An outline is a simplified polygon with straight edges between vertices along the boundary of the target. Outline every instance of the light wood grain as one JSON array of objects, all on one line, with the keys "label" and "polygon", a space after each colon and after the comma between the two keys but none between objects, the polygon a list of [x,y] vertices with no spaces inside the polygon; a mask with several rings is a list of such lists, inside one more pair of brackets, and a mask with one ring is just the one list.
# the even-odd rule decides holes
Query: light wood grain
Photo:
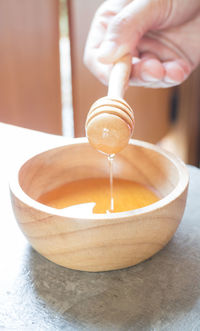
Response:
[{"label": "light wood grain", "polygon": [[107,214],[76,217],[69,215],[64,211],[45,206],[36,201],[40,195],[62,184],[83,178],[100,177],[108,176],[109,169],[106,158],[94,150],[88,143],[85,138],[75,140],[73,144],[59,147],[37,155],[26,162],[15,171],[10,181],[10,186],[13,208],[18,224],[30,243],[37,251],[48,259],[63,266],[74,269],[90,271],[102,271],[123,268],[136,264],[148,258],[163,248],[172,237],[180,222],[184,211],[188,184],[188,175],[184,164],[170,154],[165,152],[153,145],[133,140],[124,151],[118,154],[114,166],[114,176],[137,181],[143,184],[153,186],[162,197],[160,201],[138,210],[108,215]]},{"label": "light wood grain", "polygon": [[62,134],[61,102],[60,81],[59,48],[59,1],[55,0],[19,0],[0,0],[0,51],[1,55],[0,68],[0,121],[20,126],[31,129],[57,134]]},{"label": "light wood grain", "polygon": [[109,155],[116,154],[126,147],[133,133],[134,123],[134,116],[133,111],[123,98],[125,91],[128,86],[129,79],[131,71],[131,54],[127,54],[122,57],[115,63],[114,63],[110,74],[107,97],[100,98],[92,105],[88,113],[86,121],[86,134],[91,145],[96,149]]},{"label": "light wood grain", "polygon": [[122,99],[115,97],[108,96],[99,99],[92,105],[88,114],[86,121],[86,134],[91,145],[96,149],[108,155],[116,154],[125,148],[128,144],[129,140],[133,134],[134,122],[134,115],[132,110],[128,104]]},{"label": "light wood grain", "polygon": [[115,63],[114,64],[109,78],[108,91],[108,96],[111,97],[118,97],[123,98],[126,90],[127,89],[130,76],[131,72],[131,62],[132,58],[130,54],[127,54],[121,58]]}]

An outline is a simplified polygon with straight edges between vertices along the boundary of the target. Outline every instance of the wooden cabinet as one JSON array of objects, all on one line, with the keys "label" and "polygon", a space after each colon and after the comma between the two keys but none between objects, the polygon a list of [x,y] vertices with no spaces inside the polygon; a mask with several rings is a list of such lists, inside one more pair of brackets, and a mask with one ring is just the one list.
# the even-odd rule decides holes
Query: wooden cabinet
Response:
[{"label": "wooden cabinet", "polygon": [[61,110],[60,81],[59,54],[59,2],[55,0],[2,0],[0,2],[0,111],[0,121],[46,132],[60,134],[62,133]]}]

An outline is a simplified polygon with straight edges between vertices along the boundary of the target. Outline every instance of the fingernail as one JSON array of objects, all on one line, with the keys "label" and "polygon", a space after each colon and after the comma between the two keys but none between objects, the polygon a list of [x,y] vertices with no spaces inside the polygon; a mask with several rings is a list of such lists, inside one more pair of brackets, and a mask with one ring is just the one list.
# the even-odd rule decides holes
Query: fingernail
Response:
[{"label": "fingernail", "polygon": [[99,53],[98,57],[100,58],[104,58],[104,57],[106,58],[112,55],[114,51],[116,51],[117,46],[115,42],[111,41],[104,41],[100,47],[99,50],[98,54]]},{"label": "fingernail", "polygon": [[145,72],[143,72],[141,73],[141,77],[144,81],[151,82],[156,82],[160,81],[160,79],[156,77],[152,76],[149,74]]},{"label": "fingernail", "polygon": [[181,82],[176,81],[167,76],[164,77],[164,82],[171,84],[180,84]]}]

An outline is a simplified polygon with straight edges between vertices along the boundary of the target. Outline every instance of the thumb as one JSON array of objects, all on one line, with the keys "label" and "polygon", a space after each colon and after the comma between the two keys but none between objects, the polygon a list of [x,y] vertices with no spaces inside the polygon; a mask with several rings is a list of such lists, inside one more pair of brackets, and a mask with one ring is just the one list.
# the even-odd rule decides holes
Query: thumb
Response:
[{"label": "thumb", "polygon": [[145,0],[133,0],[120,11],[117,15],[113,17],[109,24],[103,41],[98,51],[98,58],[101,62],[106,63],[113,63],[125,54],[130,53],[133,55],[136,48],[138,42],[143,35],[148,29],[154,25],[159,15],[159,7],[157,1]]}]

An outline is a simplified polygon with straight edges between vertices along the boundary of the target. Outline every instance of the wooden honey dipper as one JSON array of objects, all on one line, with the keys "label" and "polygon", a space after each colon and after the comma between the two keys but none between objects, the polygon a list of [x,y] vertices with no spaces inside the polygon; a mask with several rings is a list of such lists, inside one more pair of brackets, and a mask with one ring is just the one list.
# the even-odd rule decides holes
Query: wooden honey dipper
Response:
[{"label": "wooden honey dipper", "polygon": [[110,75],[108,87],[108,96],[98,99],[91,107],[88,113],[86,121],[86,134],[91,145],[96,149],[109,155],[115,154],[119,152],[127,146],[129,140],[132,135],[134,126],[134,116],[133,111],[126,101],[123,99],[124,93],[128,85],[131,69],[131,55],[127,54],[114,64]]}]

